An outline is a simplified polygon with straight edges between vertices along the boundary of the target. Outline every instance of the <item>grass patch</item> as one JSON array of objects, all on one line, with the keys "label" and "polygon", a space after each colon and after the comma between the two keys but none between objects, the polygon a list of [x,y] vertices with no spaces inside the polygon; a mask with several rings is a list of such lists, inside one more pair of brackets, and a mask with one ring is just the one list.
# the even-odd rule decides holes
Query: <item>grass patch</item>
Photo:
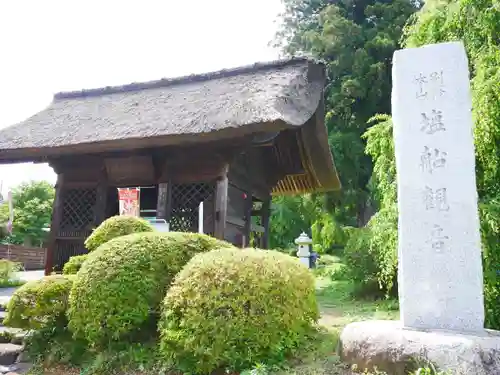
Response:
[{"label": "grass patch", "polygon": [[294,357],[279,368],[269,371],[268,374],[277,375],[345,375],[350,374],[349,367],[341,363],[340,359],[337,354],[337,350],[339,339],[339,335],[337,331],[327,329],[323,327],[319,327],[317,332],[313,334],[305,344],[294,353]]},{"label": "grass patch", "polygon": [[322,316],[320,322],[321,324],[330,329],[340,330],[346,325],[354,321],[375,320],[394,320],[399,318],[399,306],[397,301],[384,299],[371,299],[367,298],[359,299],[353,298],[355,290],[354,286],[349,280],[337,279],[331,277],[344,266],[338,257],[325,255],[323,261],[322,267],[316,271],[317,275],[317,297],[320,307]]}]

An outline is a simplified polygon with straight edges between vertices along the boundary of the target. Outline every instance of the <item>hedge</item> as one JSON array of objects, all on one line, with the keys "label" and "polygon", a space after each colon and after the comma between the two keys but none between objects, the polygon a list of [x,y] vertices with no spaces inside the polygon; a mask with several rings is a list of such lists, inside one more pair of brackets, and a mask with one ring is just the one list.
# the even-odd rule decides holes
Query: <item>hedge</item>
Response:
[{"label": "hedge", "polygon": [[147,232],[153,232],[154,228],[149,222],[144,219],[132,216],[114,216],[107,219],[98,226],[87,239],[85,242],[85,246],[89,251],[93,251],[103,244],[114,238],[134,233]]},{"label": "hedge", "polygon": [[70,257],[69,261],[64,265],[63,270],[63,274],[68,275],[76,274],[80,269],[83,264],[86,260],[88,256],[88,254],[85,254],[81,255]]},{"label": "hedge", "polygon": [[81,268],[70,295],[69,327],[76,337],[87,339],[94,346],[110,340],[118,340],[141,330],[145,333],[151,321],[155,324],[159,313],[160,305],[168,287],[175,276],[195,253],[204,252],[230,245],[206,235],[191,233],[168,233],[153,232],[133,234],[116,238],[104,244],[94,251]]},{"label": "hedge", "polygon": [[58,275],[46,276],[39,280],[28,282],[15,291],[7,306],[7,316],[3,323],[7,326],[28,330],[32,330],[44,328],[56,325],[65,326],[67,322],[66,320],[65,313],[68,307],[68,298],[74,280],[74,276]]},{"label": "hedge", "polygon": [[250,367],[260,362],[268,363],[274,359],[279,360],[299,344],[318,317],[314,278],[311,272],[296,259],[279,252],[248,249],[221,249],[195,256],[178,275],[165,297],[159,327],[161,334],[161,352],[167,362],[171,362],[182,372],[205,374],[218,369],[228,368],[235,371]]}]

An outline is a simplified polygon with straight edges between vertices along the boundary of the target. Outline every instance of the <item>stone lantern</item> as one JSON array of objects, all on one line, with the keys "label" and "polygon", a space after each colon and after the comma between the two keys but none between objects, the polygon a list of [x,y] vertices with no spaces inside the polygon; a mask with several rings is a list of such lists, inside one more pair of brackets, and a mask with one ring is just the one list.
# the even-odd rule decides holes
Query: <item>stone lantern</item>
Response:
[{"label": "stone lantern", "polygon": [[295,240],[295,244],[296,244],[298,248],[297,255],[302,263],[307,267],[310,268],[310,247],[312,243],[312,241],[305,232],[302,232],[300,236]]}]

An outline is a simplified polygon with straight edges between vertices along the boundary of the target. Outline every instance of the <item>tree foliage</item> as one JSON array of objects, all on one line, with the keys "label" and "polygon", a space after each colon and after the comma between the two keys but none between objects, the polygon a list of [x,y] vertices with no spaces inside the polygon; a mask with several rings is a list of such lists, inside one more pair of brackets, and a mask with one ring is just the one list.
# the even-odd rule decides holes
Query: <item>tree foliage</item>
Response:
[{"label": "tree foliage", "polygon": [[[397,49],[407,19],[418,7],[418,3],[410,0],[382,1],[369,0],[284,0],[285,10],[281,29],[277,36],[277,42],[287,55],[306,54],[326,61],[328,80],[325,91],[326,121],[329,135],[329,142],[343,186],[342,193],[328,194],[319,205],[329,213],[339,225],[358,226],[365,224],[371,214],[369,181],[372,173],[372,161],[365,153],[365,142],[361,136],[369,126],[368,121],[376,113],[390,112],[391,71],[392,54]],[[296,200],[281,200],[275,202],[277,206],[288,206],[294,221],[300,220],[295,208],[300,207]],[[286,221],[280,222],[280,215],[275,215],[272,222],[273,237],[282,235],[275,227],[286,227]],[[315,217],[308,216],[308,211],[302,211],[303,218],[302,227],[314,223]],[[290,236],[295,237],[300,233],[295,232]],[[278,208],[284,212],[288,209]]]},{"label": "tree foliage", "polygon": [[12,192],[14,211],[14,219],[12,235],[10,241],[14,243],[30,243],[38,246],[46,237],[46,233],[43,229],[50,225],[53,201],[55,192],[53,186],[49,183],[45,181],[29,181],[21,184],[13,189]]},{"label": "tree foliage", "polygon": [[[467,51],[470,66],[476,154],[476,166],[483,253],[486,317],[487,325],[493,328],[500,328],[500,281],[497,274],[500,261],[500,192],[500,41],[500,3],[496,0],[486,0],[474,1],[470,0],[448,1],[429,0],[421,11],[412,18],[405,31],[405,46],[414,47],[426,44],[457,40],[463,40]],[[380,203],[381,210],[370,222],[367,229],[353,238],[348,245],[348,250],[353,253],[362,252],[364,247],[374,265],[368,273],[376,278],[382,290],[387,292],[393,289],[396,272],[397,216],[389,212],[396,213],[396,194],[394,150],[392,134],[392,124],[388,116],[377,116],[378,123],[369,129],[365,134],[367,141],[366,151],[374,159],[374,172],[372,178],[372,183]],[[361,265],[360,258],[353,258],[350,268],[354,270]],[[384,226],[378,227],[380,216],[384,216]]]},{"label": "tree foliage", "polygon": [[357,286],[364,293],[379,294],[396,296],[397,288],[397,208],[396,203],[397,195],[395,158],[391,116],[385,115],[376,115],[368,121],[372,125],[362,137],[367,140],[366,153],[373,159],[374,165],[370,185],[374,196],[377,200],[380,210],[371,218],[366,227],[352,232],[345,248],[346,271]]},{"label": "tree foliage", "polygon": [[500,2],[496,0],[429,0],[422,10],[405,31],[406,45],[412,47],[430,43],[458,40],[464,41],[468,56],[471,79],[476,157],[476,166],[483,246],[483,255],[487,324],[491,327],[500,328],[500,280],[497,274],[500,263],[500,245],[498,241],[500,234],[500,38]]},{"label": "tree foliage", "polygon": [[8,204],[9,203],[5,202],[4,203],[0,205],[0,241],[5,241],[7,238],[9,234],[7,229],[7,225],[9,218],[9,209]]}]

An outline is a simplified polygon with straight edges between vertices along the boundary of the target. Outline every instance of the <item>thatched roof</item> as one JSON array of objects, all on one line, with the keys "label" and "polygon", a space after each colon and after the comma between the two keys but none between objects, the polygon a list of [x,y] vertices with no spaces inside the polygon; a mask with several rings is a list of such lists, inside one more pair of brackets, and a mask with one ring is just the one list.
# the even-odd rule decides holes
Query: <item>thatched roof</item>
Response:
[{"label": "thatched roof", "polygon": [[[0,130],[0,163],[37,160],[58,155],[96,152],[121,149],[168,145],[228,138],[266,131],[277,131],[304,125],[315,113],[322,98],[325,80],[324,65],[303,58],[264,63],[211,73],[177,78],[56,94],[51,104],[45,109],[22,122]],[[321,139],[324,146],[327,139]],[[317,134],[322,138],[327,134]]]}]

